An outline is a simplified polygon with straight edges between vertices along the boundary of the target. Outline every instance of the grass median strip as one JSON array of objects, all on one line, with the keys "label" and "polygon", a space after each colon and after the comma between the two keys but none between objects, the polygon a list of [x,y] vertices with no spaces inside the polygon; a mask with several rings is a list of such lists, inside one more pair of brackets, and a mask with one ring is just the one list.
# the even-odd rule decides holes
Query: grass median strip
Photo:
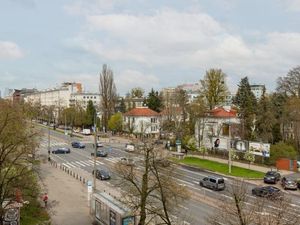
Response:
[{"label": "grass median strip", "polygon": [[180,160],[176,160],[177,162],[182,163],[187,165],[199,167],[199,168],[209,170],[213,172],[217,172],[223,174],[237,177],[250,178],[262,178],[264,177],[264,173],[259,171],[252,170],[250,169],[233,166],[232,167],[231,173],[228,172],[228,164],[221,163],[195,157],[184,157],[186,158]]}]

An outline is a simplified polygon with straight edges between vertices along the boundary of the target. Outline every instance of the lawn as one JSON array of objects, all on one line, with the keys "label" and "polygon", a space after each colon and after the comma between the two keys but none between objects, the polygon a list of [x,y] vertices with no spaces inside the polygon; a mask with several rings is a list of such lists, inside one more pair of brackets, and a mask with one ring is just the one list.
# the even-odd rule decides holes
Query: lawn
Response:
[{"label": "lawn", "polygon": [[179,162],[188,165],[195,166],[200,168],[227,175],[236,176],[234,177],[253,178],[263,178],[264,174],[264,173],[257,171],[249,169],[233,166],[232,167],[231,172],[229,175],[228,168],[228,164],[221,163],[204,159],[202,159],[195,157],[185,157],[184,159],[180,160],[177,161]]}]

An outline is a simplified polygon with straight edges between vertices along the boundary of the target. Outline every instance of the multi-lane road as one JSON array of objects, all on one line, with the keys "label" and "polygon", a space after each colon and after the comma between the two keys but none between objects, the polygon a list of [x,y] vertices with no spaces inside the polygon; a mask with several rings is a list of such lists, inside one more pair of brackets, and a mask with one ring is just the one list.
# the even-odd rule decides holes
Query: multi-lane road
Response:
[{"label": "multi-lane road", "polygon": [[[175,166],[173,170],[173,175],[180,185],[185,185],[192,194],[189,200],[179,205],[178,215],[172,215],[180,218],[191,224],[197,224],[199,225],[206,224],[206,218],[214,212],[216,208],[211,204],[211,200],[217,201],[223,198],[229,198],[231,197],[227,191],[220,191],[216,192],[199,186],[199,180],[206,176],[212,174],[205,171],[197,170],[182,166]],[[86,147],[85,149],[72,149],[70,143],[74,140],[79,140],[76,138],[71,138],[57,132],[51,131],[50,139],[51,149],[55,149],[57,147],[67,147],[71,148],[71,153],[59,155],[51,154],[51,159],[59,163],[70,169],[75,168],[79,168],[91,174],[94,166],[94,162],[91,153],[94,152],[92,141],[85,141]],[[114,166],[123,156],[132,158],[137,162],[143,159],[139,155],[132,153],[128,153],[124,151],[124,144],[120,143],[111,143],[104,143],[104,147],[110,149],[108,156],[97,160],[96,165],[99,168],[105,168],[110,171],[112,179],[107,182],[114,186],[118,186],[120,182],[118,175],[114,171]],[[42,154],[47,154],[47,150],[48,144],[47,135],[46,135],[41,138],[40,149]],[[292,195],[292,204],[295,209],[300,210],[300,198],[296,195]],[[248,196],[251,202],[257,198],[251,195],[251,190],[255,185],[249,183],[247,185],[249,194]],[[229,178],[225,178],[227,187],[235,181]],[[46,134],[46,129],[42,128],[43,132]]]}]

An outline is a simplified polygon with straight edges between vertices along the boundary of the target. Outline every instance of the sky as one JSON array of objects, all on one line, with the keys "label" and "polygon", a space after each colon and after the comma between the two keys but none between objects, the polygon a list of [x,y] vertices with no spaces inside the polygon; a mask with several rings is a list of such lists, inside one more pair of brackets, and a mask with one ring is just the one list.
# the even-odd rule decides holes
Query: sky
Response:
[{"label": "sky", "polygon": [[278,77],[287,75],[288,71],[300,64],[300,0],[50,0],[0,0],[0,89],[3,95],[4,88],[32,88],[43,89],[56,87],[63,82],[82,82],[85,91],[98,92],[100,74],[103,64],[107,64],[113,71],[116,85],[119,94],[123,95],[136,86],[148,91],[152,88],[159,90],[164,87],[172,87],[186,83],[195,83],[204,77],[206,71],[212,68],[220,68],[226,75],[226,82],[231,92],[235,92],[242,77],[247,76],[251,84],[265,84],[269,92],[275,90]]}]

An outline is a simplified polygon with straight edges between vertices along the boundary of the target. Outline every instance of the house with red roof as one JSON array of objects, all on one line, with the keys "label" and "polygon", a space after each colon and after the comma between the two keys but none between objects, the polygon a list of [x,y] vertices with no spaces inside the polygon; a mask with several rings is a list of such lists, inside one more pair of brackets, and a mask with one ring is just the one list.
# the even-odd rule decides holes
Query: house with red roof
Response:
[{"label": "house with red roof", "polygon": [[207,112],[205,117],[199,118],[195,125],[195,137],[197,141],[198,146],[204,146],[208,148],[216,147],[219,149],[228,149],[230,146],[230,141],[234,139],[239,139],[239,129],[240,121],[237,114],[236,110],[230,107],[222,107],[218,107],[214,109]]},{"label": "house with red roof", "polygon": [[136,107],[127,112],[123,114],[124,125],[124,129],[129,132],[132,133],[141,134],[143,133],[149,135],[158,136],[160,131],[160,125],[159,120],[160,114],[152,110],[147,107]]}]

